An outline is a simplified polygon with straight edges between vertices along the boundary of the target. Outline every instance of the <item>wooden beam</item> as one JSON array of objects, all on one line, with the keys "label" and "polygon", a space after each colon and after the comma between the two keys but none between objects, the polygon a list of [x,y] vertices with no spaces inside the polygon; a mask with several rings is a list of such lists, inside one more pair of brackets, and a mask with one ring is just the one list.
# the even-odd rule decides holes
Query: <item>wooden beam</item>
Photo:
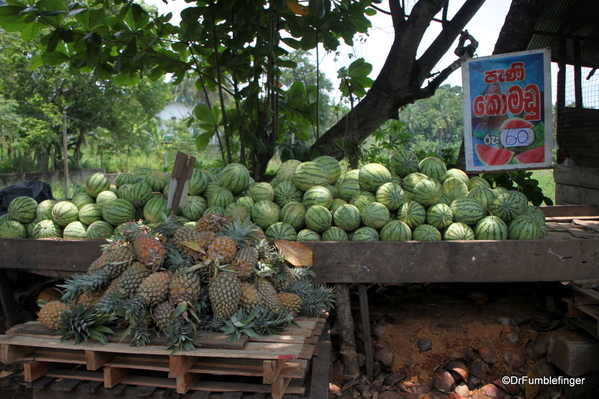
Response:
[{"label": "wooden beam", "polygon": [[110,367],[106,367],[103,369],[104,379],[104,388],[112,388],[124,380],[133,370],[127,369],[123,369]]},{"label": "wooden beam", "polygon": [[0,362],[7,364],[11,363],[15,361],[32,353],[36,349],[33,347],[25,346],[21,346],[6,344],[2,344],[0,347]]},{"label": "wooden beam", "polygon": [[367,289],[365,284],[359,284],[358,288],[359,290],[359,296],[361,316],[361,320],[363,328],[366,363],[366,369],[368,381],[373,382],[374,376],[373,363],[372,340],[370,326]]},{"label": "wooden beam", "polygon": [[102,352],[85,350],[85,354],[86,362],[86,366],[87,370],[93,371],[97,370],[105,364],[109,362],[114,356],[114,353],[108,352]]}]

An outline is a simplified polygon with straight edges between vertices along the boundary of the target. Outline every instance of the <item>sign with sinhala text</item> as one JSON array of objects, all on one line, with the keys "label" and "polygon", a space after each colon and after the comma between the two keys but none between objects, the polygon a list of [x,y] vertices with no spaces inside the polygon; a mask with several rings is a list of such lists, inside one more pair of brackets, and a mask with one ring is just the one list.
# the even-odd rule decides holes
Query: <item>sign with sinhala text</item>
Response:
[{"label": "sign with sinhala text", "polygon": [[551,167],[552,155],[551,76],[550,49],[544,49],[475,58],[463,63],[464,115],[464,142],[466,166],[467,171],[489,172],[522,169],[534,169]]}]

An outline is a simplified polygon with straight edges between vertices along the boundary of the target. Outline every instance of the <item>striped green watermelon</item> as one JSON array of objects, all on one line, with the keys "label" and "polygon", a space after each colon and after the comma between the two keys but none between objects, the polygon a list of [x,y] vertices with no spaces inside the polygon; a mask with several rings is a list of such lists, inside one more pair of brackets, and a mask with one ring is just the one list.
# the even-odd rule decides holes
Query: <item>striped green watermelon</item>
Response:
[{"label": "striped green watermelon", "polygon": [[360,186],[359,181],[356,179],[349,178],[349,179],[345,178],[341,183],[338,188],[339,197],[344,200],[349,202],[357,196],[362,190]]},{"label": "striped green watermelon", "polygon": [[55,204],[52,210],[52,217],[55,222],[62,227],[63,227],[74,221],[78,220],[78,214],[79,210],[73,203],[66,201],[60,201]]},{"label": "striped green watermelon", "polygon": [[[149,200],[144,206],[143,212],[145,220],[149,223],[155,223],[163,221],[163,215],[166,215],[167,200],[163,198],[156,197]],[[201,213],[203,214],[203,210]]]},{"label": "striped green watermelon", "polygon": [[423,179],[428,177],[428,176],[422,173],[418,172],[414,172],[405,176],[402,182],[403,187],[404,191],[411,193],[413,192],[414,187],[417,182]]},{"label": "striped green watermelon", "polygon": [[412,200],[416,201],[425,207],[427,207],[437,203],[441,198],[443,194],[443,188],[440,182],[433,178],[428,177],[420,180],[414,185],[412,192]]},{"label": "striped green watermelon", "polygon": [[45,219],[37,223],[32,232],[32,237],[36,239],[49,238],[62,238],[62,228],[52,220]]},{"label": "striped green watermelon", "polygon": [[361,212],[367,204],[377,201],[375,196],[372,192],[368,191],[362,190],[350,201],[350,204],[352,204],[356,206]]},{"label": "striped green watermelon", "polygon": [[233,193],[229,190],[225,188],[221,188],[221,189],[210,194],[209,198],[208,196],[207,206],[210,207],[218,206],[224,209],[231,203],[236,202]]},{"label": "striped green watermelon", "polygon": [[82,192],[75,195],[71,198],[71,202],[79,209],[83,206],[87,204],[94,203],[95,201],[94,197],[90,196],[87,192]]},{"label": "striped green watermelon", "polygon": [[461,222],[473,226],[480,220],[485,217],[487,212],[482,203],[478,199],[470,197],[460,197],[451,202],[450,206],[453,213],[453,218],[454,222]]},{"label": "striped green watermelon", "polygon": [[225,209],[225,216],[234,220],[238,218],[240,220],[244,220],[251,217],[251,210],[248,211],[246,208],[240,205],[236,202],[235,202],[228,205]]},{"label": "striped green watermelon", "polygon": [[314,186],[305,191],[303,196],[302,203],[306,208],[315,205],[319,205],[323,206],[328,209],[332,205],[333,197],[331,193],[326,187],[322,186]]},{"label": "striped green watermelon", "polygon": [[118,198],[117,194],[111,191],[101,191],[96,198],[96,203],[102,206],[103,206],[107,203]]},{"label": "striped green watermelon", "polygon": [[322,186],[328,183],[329,176],[327,170],[321,165],[312,161],[304,162],[297,166],[293,177],[293,181],[298,188],[306,192],[310,187],[317,186]]},{"label": "striped green watermelon", "polygon": [[305,223],[307,228],[320,233],[331,227],[332,223],[332,215],[328,209],[320,205],[315,205],[307,208],[305,215]]},{"label": "striped green watermelon", "polygon": [[134,219],[135,215],[135,207],[132,201],[125,199],[119,198],[119,199],[112,201],[105,205],[102,209],[102,216],[105,221],[109,223],[113,226],[116,226]]},{"label": "striped green watermelon", "polygon": [[252,208],[255,202],[251,197],[247,196],[243,196],[238,198],[235,203],[239,206],[243,207],[250,214],[251,214]]},{"label": "striped green watermelon", "polygon": [[283,222],[276,222],[271,225],[266,229],[265,234],[269,241],[282,240],[294,241],[297,239],[297,235],[296,231],[293,226],[287,223]]},{"label": "striped green watermelon", "polygon": [[408,225],[412,230],[416,228],[419,225],[424,223],[426,219],[426,213],[425,209],[422,205],[415,201],[408,201],[402,205],[397,214],[397,219],[402,221]]},{"label": "striped green watermelon", "polygon": [[513,218],[508,224],[508,239],[513,240],[524,240],[539,239],[543,238],[543,234],[540,226],[538,222],[535,218],[530,215],[520,215]]},{"label": "striped green watermelon", "polygon": [[152,189],[145,181],[141,181],[130,186],[127,199],[129,199],[134,205],[136,207],[142,210],[144,206],[152,197]]},{"label": "striped green watermelon", "polygon": [[301,164],[301,161],[294,159],[289,159],[281,164],[278,169],[276,173],[276,177],[279,184],[286,181],[293,181],[293,177],[295,173],[296,168]]},{"label": "striped green watermelon", "polygon": [[305,219],[306,207],[302,203],[296,202],[290,202],[281,208],[280,216],[280,220],[291,225],[297,231],[301,230],[305,225]]},{"label": "striped green watermelon", "polygon": [[447,169],[445,164],[440,158],[436,157],[426,157],[420,161],[419,168],[419,172],[424,174],[440,182],[444,181],[446,177]]},{"label": "striped green watermelon", "polygon": [[508,237],[508,229],[506,223],[500,218],[496,216],[487,216],[480,220],[476,225],[474,229],[474,232],[477,240],[506,240]]},{"label": "striped green watermelon", "polygon": [[226,211],[224,208],[217,206],[212,206],[214,207],[209,207],[204,211],[203,215],[211,214],[212,213],[217,214],[225,217]]},{"label": "striped green watermelon", "polygon": [[105,191],[110,189],[110,182],[108,177],[105,173],[98,172],[91,175],[87,178],[85,188],[87,193],[91,196],[95,198],[100,192]]},{"label": "striped green watermelon", "polygon": [[348,236],[344,229],[334,226],[333,226],[323,232],[321,236],[322,241],[349,241]]},{"label": "striped green watermelon", "polygon": [[188,195],[195,195],[197,196],[202,195],[208,184],[209,180],[208,176],[204,170],[198,169],[194,169],[188,185]]},{"label": "striped green watermelon", "polygon": [[418,241],[442,241],[442,236],[440,231],[433,226],[428,224],[422,224],[413,229],[412,236],[413,240]]},{"label": "striped green watermelon", "polygon": [[512,190],[505,194],[499,194],[489,205],[489,209],[490,213],[501,218],[507,223],[514,219],[516,217],[524,213],[529,205],[527,197],[519,191]]},{"label": "striped green watermelon", "polygon": [[469,191],[467,196],[475,198],[479,200],[484,205],[485,209],[489,209],[490,204],[496,197],[496,195],[492,189],[485,187],[476,187]]},{"label": "striped green watermelon", "polygon": [[401,186],[393,182],[389,182],[380,186],[375,193],[375,197],[376,201],[381,203],[387,207],[391,211],[395,211],[399,209],[404,202],[405,194]]},{"label": "striped green watermelon", "polygon": [[434,205],[427,209],[426,214],[426,223],[431,225],[440,230],[444,229],[451,225],[453,221],[453,213],[450,206],[442,203],[439,203]]},{"label": "striped green watermelon", "polygon": [[489,183],[487,180],[480,176],[471,176],[470,179],[468,186],[469,190],[471,190],[475,188],[476,187],[482,187],[491,188]]},{"label": "striped green watermelon", "polygon": [[351,237],[351,241],[380,241],[380,236],[377,230],[371,227],[363,226],[354,231]]},{"label": "striped green watermelon", "polygon": [[223,189],[225,187],[223,187],[216,181],[213,181],[209,182],[203,194],[203,196],[207,199],[213,194]]},{"label": "striped green watermelon", "polygon": [[51,213],[52,209],[57,202],[56,200],[52,199],[46,199],[39,203],[36,213],[36,218],[40,220],[50,220],[53,218],[52,217]]},{"label": "striped green watermelon", "polygon": [[446,228],[443,234],[443,240],[475,240],[475,234],[472,228],[468,225],[460,222],[455,222],[457,223],[453,223]]},{"label": "striped green watermelon", "polygon": [[380,233],[380,239],[383,241],[408,241],[412,239],[412,232],[409,226],[405,223],[399,220],[391,220],[381,228]]},{"label": "striped green watermelon", "polygon": [[546,219],[545,215],[543,211],[540,207],[529,204],[523,213],[524,214],[533,216],[540,224],[544,224],[546,223]]},{"label": "striped green watermelon", "polygon": [[390,213],[388,209],[382,204],[378,202],[371,202],[366,205],[361,212],[361,218],[362,222],[365,226],[373,228],[378,230],[384,226],[390,219]]},{"label": "striped green watermelon", "polygon": [[509,192],[509,190],[504,187],[500,186],[496,186],[498,187],[495,187],[491,190],[495,193],[495,197],[496,196],[500,194],[504,194]]},{"label": "striped green watermelon", "polygon": [[327,184],[333,184],[337,181],[341,174],[341,166],[339,162],[334,158],[330,156],[319,156],[312,160],[314,162],[324,167],[327,172],[328,176],[328,180]]},{"label": "striped green watermelon", "polygon": [[[177,213],[182,216],[191,221],[197,221],[203,216],[207,209],[211,207],[202,196],[188,196],[186,205],[179,208]],[[216,205],[212,205],[213,208]]]},{"label": "striped green watermelon", "polygon": [[330,211],[333,213],[341,206],[347,204],[348,204],[348,202],[340,198],[335,198],[332,203],[330,207]]},{"label": "striped green watermelon", "polygon": [[117,189],[123,185],[124,184],[133,184],[139,181],[139,178],[131,173],[124,172],[118,174],[115,179],[115,184],[117,188]]},{"label": "striped green watermelon", "polygon": [[347,170],[343,176],[343,178],[344,180],[349,179],[359,180],[359,169],[349,169],[351,170]]},{"label": "striped green watermelon", "polygon": [[359,209],[355,205],[349,204],[345,204],[338,207],[333,213],[333,219],[334,225],[341,228],[345,231],[352,231],[358,228],[361,224],[361,214]]},{"label": "striped green watermelon", "polygon": [[391,174],[389,170],[383,165],[379,163],[369,163],[360,167],[358,177],[359,184],[362,189],[374,193],[382,185],[386,183],[391,181]]},{"label": "striped green watermelon", "polygon": [[453,199],[450,198],[448,194],[444,193],[443,194],[441,198],[438,203],[441,204],[443,204],[450,205],[453,200]]},{"label": "striped green watermelon", "polygon": [[331,194],[333,199],[338,198],[339,198],[339,194],[338,189],[336,186],[329,184],[325,185],[325,186],[330,192]]},{"label": "striped green watermelon", "polygon": [[263,229],[267,229],[271,225],[279,221],[280,221],[280,213],[281,209],[278,205],[271,201],[266,200],[256,201],[253,207],[251,212],[252,220],[255,224]]},{"label": "striped green watermelon", "polygon": [[469,192],[467,184],[462,180],[458,178],[454,177],[448,177],[442,182],[443,192],[446,194],[449,201],[450,202],[459,197],[464,197],[468,196]]},{"label": "striped green watermelon", "polygon": [[398,150],[392,154],[389,164],[389,169],[395,174],[402,178],[406,176],[411,173],[418,172],[419,170],[419,164],[420,162],[416,154],[411,151],[407,150]]},{"label": "striped green watermelon", "polygon": [[147,173],[144,177],[144,181],[150,186],[153,192],[162,192],[167,183],[167,177],[164,172],[159,170],[153,169]]},{"label": "striped green watermelon", "polygon": [[267,182],[257,182],[249,185],[247,189],[245,194],[249,196],[256,202],[262,200],[274,201],[275,191],[271,184]]},{"label": "striped green watermelon", "polygon": [[142,167],[138,167],[132,170],[132,174],[138,177],[139,180],[143,179],[152,169],[153,168],[143,166]]},{"label": "striped green watermelon", "polygon": [[274,197],[273,202],[282,207],[290,202],[302,202],[304,192],[298,188],[292,181],[281,181],[274,189]]},{"label": "striped green watermelon", "polygon": [[446,175],[446,179],[450,177],[453,177],[463,181],[466,185],[467,186],[468,186],[470,178],[469,177],[463,170],[456,168],[452,168],[447,170]]},{"label": "striped green watermelon", "polygon": [[26,230],[26,238],[33,238],[33,230],[34,228],[40,220],[36,218],[35,220],[29,223],[25,224],[24,225],[24,226]]},{"label": "striped green watermelon", "polygon": [[231,163],[223,168],[218,177],[219,184],[230,191],[235,195],[240,194],[247,189],[250,184],[250,173],[245,165],[237,163]]},{"label": "striped green watermelon", "polygon": [[78,214],[78,219],[82,222],[88,225],[98,220],[102,220],[102,205],[94,203],[84,205],[79,209]]},{"label": "striped green watermelon", "polygon": [[36,218],[38,205],[37,201],[31,197],[27,196],[18,196],[12,200],[9,204],[7,209],[7,213],[11,219],[19,222],[24,224],[32,222]]},{"label": "striped green watermelon", "polygon": [[0,223],[0,238],[27,238],[27,230],[23,224],[15,220],[9,220],[4,223]]},{"label": "striped green watermelon", "polygon": [[83,223],[79,221],[75,221],[70,223],[66,226],[63,231],[63,238],[68,239],[87,239],[87,226]]},{"label": "striped green watermelon", "polygon": [[118,198],[126,199],[130,200],[130,196],[129,194],[131,190],[132,184],[123,184],[118,188],[116,193]]},{"label": "striped green watermelon", "polygon": [[312,230],[307,229],[303,229],[297,233],[297,241],[321,241],[321,236],[316,232]]}]

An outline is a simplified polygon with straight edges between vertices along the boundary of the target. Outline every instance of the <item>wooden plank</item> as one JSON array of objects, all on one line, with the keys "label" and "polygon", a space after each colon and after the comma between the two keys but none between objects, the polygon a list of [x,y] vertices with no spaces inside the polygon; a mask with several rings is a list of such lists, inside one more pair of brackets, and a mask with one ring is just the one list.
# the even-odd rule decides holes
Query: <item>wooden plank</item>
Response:
[{"label": "wooden plank", "polygon": [[104,381],[103,375],[99,372],[95,372],[80,370],[53,369],[47,372],[46,376],[51,377],[62,379],[72,379],[88,381]]},{"label": "wooden plank", "polygon": [[563,184],[556,184],[555,197],[557,204],[588,204],[599,203],[599,190],[593,188],[581,187]]},{"label": "wooden plank", "polygon": [[153,394],[156,389],[156,387],[152,386],[137,386],[134,391],[134,395],[138,397],[147,397]]},{"label": "wooden plank", "polygon": [[12,326],[17,324],[19,318],[18,307],[13,294],[11,285],[8,277],[5,270],[0,269],[0,304],[1,304],[5,320],[5,325],[7,329],[11,328]]},{"label": "wooden plank", "polygon": [[[199,380],[190,388],[193,390],[197,390],[213,392],[229,392],[233,391],[246,392],[256,392],[268,394],[271,393],[271,385],[233,382],[228,382],[224,384],[222,382],[210,381],[205,381]],[[296,394],[303,395],[305,392],[305,387],[301,386],[293,386],[289,385],[286,391],[287,394]]]},{"label": "wooden plank", "polygon": [[115,354],[108,352],[102,352],[92,351],[86,350],[85,352],[86,364],[87,370],[93,371],[97,370],[105,364],[109,362]]},{"label": "wooden plank", "polygon": [[372,340],[370,328],[370,323],[368,303],[368,297],[365,284],[359,284],[359,297],[361,316],[361,320],[363,329],[366,364],[366,374],[368,381],[373,382],[374,374],[373,365]]},{"label": "wooden plank", "polygon": [[28,346],[26,342],[21,346],[17,346],[9,344],[0,344],[0,362],[7,364],[11,363],[15,361],[32,353],[36,349],[32,346]]},{"label": "wooden plank", "polygon": [[193,385],[201,376],[200,374],[192,373],[186,373],[182,375],[177,377],[176,378],[176,392],[180,394],[184,394],[188,392]]},{"label": "wooden plank", "polygon": [[585,216],[594,216],[599,215],[599,205],[590,204],[592,205],[569,205],[547,206],[541,206],[540,209],[542,210],[546,217],[567,217],[578,216],[576,217]]},{"label": "wooden plank", "polygon": [[132,371],[131,369],[125,369],[110,367],[104,367],[103,372],[104,386],[107,388],[111,388],[122,382]]},{"label": "wooden plank", "polygon": [[[574,186],[596,189],[599,190],[599,168],[593,168],[573,166],[566,166],[559,164],[555,167],[553,174],[556,184],[564,184]],[[585,204],[584,202],[580,202],[580,204]],[[597,204],[596,202],[588,204]]]},{"label": "wooden plank", "polygon": [[31,361],[23,363],[23,377],[25,382],[32,382],[36,380],[41,377],[45,376],[47,374],[50,364],[36,361]]},{"label": "wooden plank", "polygon": [[169,358],[169,378],[176,378],[184,376],[191,367],[193,366],[197,359],[198,358],[193,356],[177,355],[170,355]]},{"label": "wooden plank", "polygon": [[286,359],[278,359],[276,360],[267,360],[263,361],[263,384],[273,384],[277,380],[287,361]]},{"label": "wooden plank", "polygon": [[0,242],[0,268],[29,269],[64,271],[73,273],[86,271],[92,261],[100,256],[101,252],[100,246],[107,242],[102,239],[94,240],[86,239],[76,240],[54,239],[36,239],[2,238]]},{"label": "wooden plank", "polygon": [[328,397],[329,388],[331,357],[331,346],[329,328],[329,324],[327,323],[324,328],[317,345],[318,349],[318,355],[312,359],[312,370],[310,378],[309,393],[308,399],[319,399]]},{"label": "wooden plank", "polygon": [[98,389],[104,385],[101,381],[89,381],[84,384],[81,384],[80,387],[81,392],[89,394],[95,394],[98,390]]},{"label": "wooden plank", "polygon": [[567,281],[594,278],[599,274],[599,241],[591,239],[549,240],[535,240],[478,241],[402,242],[306,242],[302,243],[314,251],[316,282],[327,283],[365,283],[388,282],[419,283],[446,282],[514,282],[537,281]]},{"label": "wooden plank", "polygon": [[286,390],[289,385],[291,381],[291,379],[282,377],[280,377],[271,385],[272,389],[271,394],[273,399],[281,399],[286,392]]}]

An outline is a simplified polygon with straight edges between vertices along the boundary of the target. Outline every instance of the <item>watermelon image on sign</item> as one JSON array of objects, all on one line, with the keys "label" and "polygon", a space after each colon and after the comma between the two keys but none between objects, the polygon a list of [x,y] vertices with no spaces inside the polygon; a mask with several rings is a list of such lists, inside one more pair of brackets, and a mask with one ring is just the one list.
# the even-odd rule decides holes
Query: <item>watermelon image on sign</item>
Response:
[{"label": "watermelon image on sign", "polygon": [[512,147],[523,147],[531,145],[535,142],[535,138],[534,125],[526,120],[519,118],[513,118],[504,122],[501,128],[501,142],[503,146],[507,148]]},{"label": "watermelon image on sign", "polygon": [[527,150],[516,156],[514,158],[518,163],[522,164],[526,164],[543,163],[545,158],[545,146],[544,145]]},{"label": "watermelon image on sign", "polygon": [[489,166],[506,165],[512,158],[514,152],[510,150],[494,147],[481,144],[475,144],[475,148],[476,154],[482,163]]}]

